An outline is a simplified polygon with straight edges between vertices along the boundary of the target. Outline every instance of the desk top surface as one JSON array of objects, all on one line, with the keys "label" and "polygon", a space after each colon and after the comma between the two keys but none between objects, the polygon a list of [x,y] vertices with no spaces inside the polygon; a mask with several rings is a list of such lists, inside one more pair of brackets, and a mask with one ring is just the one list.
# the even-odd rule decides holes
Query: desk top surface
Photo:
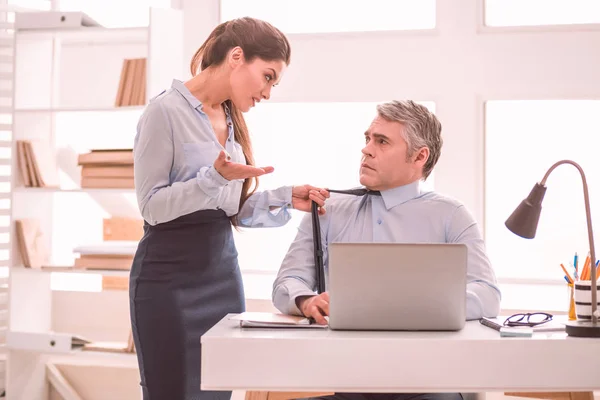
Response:
[{"label": "desk top surface", "polygon": [[599,339],[585,339],[568,337],[565,332],[534,332],[533,337],[521,337],[513,338],[501,337],[499,332],[491,328],[484,326],[478,321],[467,321],[464,328],[459,331],[349,331],[333,330],[326,328],[241,328],[238,321],[229,319],[236,314],[231,314],[225,317],[205,334],[202,338],[202,342],[213,340],[253,339],[288,340],[363,340],[367,339],[388,340],[428,340],[439,341],[440,339],[454,341],[503,340],[549,340],[547,339],[590,341],[600,343]]},{"label": "desk top surface", "polygon": [[239,322],[226,316],[202,337],[202,387],[207,390],[248,390],[379,392],[411,392],[415,393],[453,391],[471,392],[488,391],[588,391],[600,388],[597,373],[600,369],[600,339],[568,337],[565,332],[535,332],[532,337],[501,337],[499,332],[482,325],[477,321],[468,321],[463,330],[450,332],[378,331],[337,331],[319,328],[241,328]]}]

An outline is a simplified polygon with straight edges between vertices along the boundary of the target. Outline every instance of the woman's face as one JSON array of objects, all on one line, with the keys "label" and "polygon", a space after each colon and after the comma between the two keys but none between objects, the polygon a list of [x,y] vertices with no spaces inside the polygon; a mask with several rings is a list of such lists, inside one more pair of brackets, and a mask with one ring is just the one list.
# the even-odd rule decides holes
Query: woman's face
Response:
[{"label": "woman's face", "polygon": [[269,99],[273,87],[279,83],[286,68],[285,61],[265,61],[257,57],[248,63],[242,55],[237,59],[234,58],[231,64],[233,66],[230,78],[231,92],[231,100],[236,107],[242,112],[246,112],[263,99]]}]

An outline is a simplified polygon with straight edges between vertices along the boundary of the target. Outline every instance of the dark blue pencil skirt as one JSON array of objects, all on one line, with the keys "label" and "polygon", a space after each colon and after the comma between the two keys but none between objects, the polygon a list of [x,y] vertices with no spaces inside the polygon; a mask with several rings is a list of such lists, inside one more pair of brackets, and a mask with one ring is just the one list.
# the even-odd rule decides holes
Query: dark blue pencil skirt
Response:
[{"label": "dark blue pencil skirt", "polygon": [[144,236],[140,242],[134,259],[130,276],[130,311],[134,338],[140,370],[144,400],[202,400],[207,399],[228,400],[232,392],[208,392],[200,390],[200,362],[201,358],[200,337],[228,313],[244,312],[244,293],[230,221],[222,210],[201,210],[169,222],[152,226],[146,223],[144,227]]}]

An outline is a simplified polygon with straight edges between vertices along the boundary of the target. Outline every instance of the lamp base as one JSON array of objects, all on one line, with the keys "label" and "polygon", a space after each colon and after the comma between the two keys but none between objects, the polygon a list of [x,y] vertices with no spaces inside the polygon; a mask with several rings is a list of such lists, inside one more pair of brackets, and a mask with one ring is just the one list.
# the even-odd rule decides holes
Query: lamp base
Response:
[{"label": "lamp base", "polygon": [[589,337],[600,338],[600,322],[594,323],[590,321],[579,321],[566,322],[566,332],[568,336],[577,337]]}]

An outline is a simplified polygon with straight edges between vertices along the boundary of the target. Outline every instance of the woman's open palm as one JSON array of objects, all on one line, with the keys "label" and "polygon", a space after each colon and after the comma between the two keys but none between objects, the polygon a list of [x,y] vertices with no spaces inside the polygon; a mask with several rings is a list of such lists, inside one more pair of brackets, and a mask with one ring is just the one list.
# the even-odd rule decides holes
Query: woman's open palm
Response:
[{"label": "woman's open palm", "polygon": [[239,163],[231,162],[230,158],[224,150],[222,150],[214,163],[214,167],[217,172],[226,179],[229,180],[245,179],[253,177],[256,177],[273,172],[274,168],[270,166],[261,168]]}]

